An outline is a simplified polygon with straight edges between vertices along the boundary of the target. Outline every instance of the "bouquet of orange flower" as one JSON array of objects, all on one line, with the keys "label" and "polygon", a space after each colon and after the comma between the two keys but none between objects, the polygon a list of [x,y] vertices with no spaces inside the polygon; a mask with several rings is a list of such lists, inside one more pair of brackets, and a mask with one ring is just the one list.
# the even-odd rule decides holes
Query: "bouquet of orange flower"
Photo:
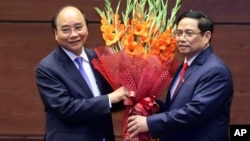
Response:
[{"label": "bouquet of orange flower", "polygon": [[[103,12],[98,8],[95,9],[101,18],[101,31],[106,44],[106,46],[94,48],[99,58],[92,61],[94,66],[106,79],[114,89],[124,86],[131,91],[135,91],[135,95],[131,95],[128,99],[124,101],[126,108],[124,112],[122,126],[122,135],[124,140],[128,140],[129,134],[127,131],[127,118],[132,115],[141,115],[146,116],[154,114],[160,109],[155,101],[155,98],[166,89],[171,80],[176,69],[177,63],[175,59],[175,54],[176,42],[173,34],[175,29],[174,21],[181,4],[181,0],[176,0],[176,4],[172,10],[170,18],[167,20],[167,12],[168,2],[164,2],[164,0],[126,0],[127,5],[125,12],[122,12],[122,20],[119,15],[119,10],[120,2],[118,3],[115,13],[112,8],[110,0],[105,0],[105,9]],[[140,134],[135,138],[129,140],[134,141],[147,141],[151,140],[149,132]]]}]

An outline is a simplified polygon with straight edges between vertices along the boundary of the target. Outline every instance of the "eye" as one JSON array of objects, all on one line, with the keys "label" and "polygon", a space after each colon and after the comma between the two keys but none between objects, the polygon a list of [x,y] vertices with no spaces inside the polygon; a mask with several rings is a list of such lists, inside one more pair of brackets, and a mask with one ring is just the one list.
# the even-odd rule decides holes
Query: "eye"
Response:
[{"label": "eye", "polygon": [[71,29],[69,28],[62,28],[61,31],[66,34],[70,33],[71,31]]},{"label": "eye", "polygon": [[189,37],[190,37],[195,34],[194,33],[193,31],[186,31],[185,34]]},{"label": "eye", "polygon": [[81,31],[83,27],[82,25],[78,25],[80,26],[76,26],[75,29],[77,31]]},{"label": "eye", "polygon": [[175,35],[180,36],[182,36],[183,32],[181,31],[177,31],[176,30]]}]

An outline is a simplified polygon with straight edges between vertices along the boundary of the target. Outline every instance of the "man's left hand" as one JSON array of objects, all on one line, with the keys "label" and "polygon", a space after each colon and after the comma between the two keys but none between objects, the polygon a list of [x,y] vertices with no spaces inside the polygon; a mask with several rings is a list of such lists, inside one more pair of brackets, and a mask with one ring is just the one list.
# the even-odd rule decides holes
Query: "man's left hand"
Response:
[{"label": "man's left hand", "polygon": [[132,138],[139,134],[140,133],[149,131],[146,119],[146,117],[138,115],[133,115],[135,116],[130,116],[128,119],[128,132],[130,133],[130,137]]}]

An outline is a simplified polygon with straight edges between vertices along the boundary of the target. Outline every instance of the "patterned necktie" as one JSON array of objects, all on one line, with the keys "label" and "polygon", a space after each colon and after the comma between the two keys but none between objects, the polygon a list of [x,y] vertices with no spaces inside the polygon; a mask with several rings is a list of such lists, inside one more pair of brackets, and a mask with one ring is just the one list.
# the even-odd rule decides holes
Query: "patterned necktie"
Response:
[{"label": "patterned necktie", "polygon": [[92,92],[92,87],[89,79],[83,67],[82,60],[84,59],[81,57],[77,57],[75,60],[75,61],[78,65],[79,66],[79,70],[84,79],[88,85]]},{"label": "patterned necktie", "polygon": [[184,64],[181,70],[180,77],[178,83],[176,87],[173,95],[172,98],[176,95],[176,92],[181,83],[184,83],[185,79],[184,81],[184,76],[186,72],[186,70],[187,70],[189,66],[187,62],[185,63]]}]

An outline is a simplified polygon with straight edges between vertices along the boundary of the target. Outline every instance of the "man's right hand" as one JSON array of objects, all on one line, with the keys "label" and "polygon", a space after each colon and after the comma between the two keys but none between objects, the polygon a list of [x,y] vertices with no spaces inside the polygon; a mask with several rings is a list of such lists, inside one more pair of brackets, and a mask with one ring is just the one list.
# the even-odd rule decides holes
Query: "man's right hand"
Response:
[{"label": "man's right hand", "polygon": [[122,87],[121,87],[109,94],[108,95],[109,98],[112,104],[115,103],[117,103],[122,100],[129,96],[129,95],[131,92],[127,90],[123,85]]}]

